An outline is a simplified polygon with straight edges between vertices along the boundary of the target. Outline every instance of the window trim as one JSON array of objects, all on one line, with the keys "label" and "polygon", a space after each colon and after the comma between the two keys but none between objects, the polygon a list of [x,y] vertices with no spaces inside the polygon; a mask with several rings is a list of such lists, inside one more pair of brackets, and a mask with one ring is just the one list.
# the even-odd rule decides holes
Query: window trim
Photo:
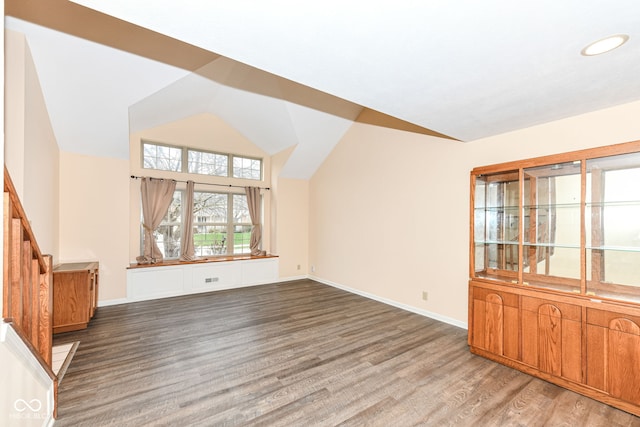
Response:
[{"label": "window trim", "polygon": [[[230,173],[230,177],[238,179],[245,179],[255,181],[264,181],[264,176],[263,172],[264,170],[264,162],[262,158],[254,157],[250,156],[246,156],[231,154],[230,157],[231,162]],[[260,178],[256,180],[251,178],[236,177],[234,174],[234,168],[233,161],[235,158],[252,160],[256,160],[260,161]]]},{"label": "window trim", "polygon": [[[140,139],[140,149],[141,159],[140,157],[141,168],[145,170],[157,170],[171,173],[186,174],[222,178],[242,179],[243,180],[264,182],[264,173],[265,161],[263,157],[250,156],[232,153],[228,153],[197,148],[164,143],[145,139]],[[151,168],[145,167],[145,144],[173,148],[181,150],[181,167],[179,171],[163,169]],[[227,176],[206,174],[194,172],[189,172],[189,151],[226,156],[227,158]],[[233,163],[235,158],[259,161],[260,165],[259,178],[257,179],[242,177],[238,177],[234,175],[234,167]]]},{"label": "window trim", "polygon": [[[141,168],[145,170],[156,170],[173,173],[181,173],[184,171],[185,163],[185,156],[183,147],[176,145],[169,144],[163,143],[147,140],[141,140],[140,148],[141,162]],[[165,147],[169,148],[173,148],[181,150],[181,170],[177,171],[164,169],[152,168],[145,167],[145,149],[144,151],[145,144]]]},{"label": "window trim", "polygon": [[[185,173],[197,175],[216,177],[226,178],[230,176],[230,167],[232,158],[232,154],[222,152],[206,150],[202,149],[197,149],[190,147],[183,147],[183,156],[185,156],[187,160],[187,164],[183,171]],[[195,172],[190,172],[188,163],[189,161],[189,152],[196,152],[201,153],[219,155],[227,157],[227,175],[220,175],[206,174]]]},{"label": "window trim", "polygon": [[[248,251],[244,252],[235,253],[235,240],[234,238],[236,226],[247,227],[252,227],[252,222],[235,222],[234,211],[234,196],[246,196],[243,192],[226,191],[220,191],[194,190],[194,193],[205,193],[225,195],[227,203],[226,223],[203,222],[205,223],[195,221],[196,213],[194,217],[193,227],[201,226],[224,226],[226,235],[226,253],[206,255],[199,254],[196,247],[196,258],[208,258],[237,256],[247,256],[251,251],[249,244],[246,248]],[[180,218],[179,222],[166,223],[164,218],[159,227],[167,225],[178,225],[180,228],[180,233],[184,233],[185,211],[181,206],[180,213]],[[174,193],[180,193],[180,197],[181,203],[184,203],[186,190],[185,188],[175,189]],[[168,260],[174,260],[179,259],[179,255],[175,257],[164,257]],[[143,238],[144,228],[140,227],[140,234],[142,240]],[[262,208],[263,198],[261,198],[261,210]],[[141,244],[141,252],[143,247]]]}]

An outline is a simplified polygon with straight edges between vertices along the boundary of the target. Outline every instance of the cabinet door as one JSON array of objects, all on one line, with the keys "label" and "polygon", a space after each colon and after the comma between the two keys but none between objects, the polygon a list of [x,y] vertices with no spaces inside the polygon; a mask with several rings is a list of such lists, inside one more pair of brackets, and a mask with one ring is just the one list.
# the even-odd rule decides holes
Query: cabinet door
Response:
[{"label": "cabinet door", "polygon": [[89,320],[90,308],[89,304],[90,294],[87,272],[82,271],[80,272],[67,272],[54,274],[54,305],[53,312],[54,328],[72,325],[86,325]]},{"label": "cabinet door", "polygon": [[612,396],[636,404],[640,404],[640,317],[627,315],[599,310],[588,310],[587,345],[587,384],[607,392]]},{"label": "cabinet door", "polygon": [[540,371],[556,376],[566,378],[576,382],[582,382],[581,307],[569,304],[529,297],[522,297],[522,304],[522,361],[527,364],[536,368]]},{"label": "cabinet door", "polygon": [[494,354],[510,358],[516,360],[520,359],[519,351],[518,318],[518,296],[510,293],[474,287],[473,298],[473,315],[471,331],[472,335],[471,344],[475,347],[488,351]]}]

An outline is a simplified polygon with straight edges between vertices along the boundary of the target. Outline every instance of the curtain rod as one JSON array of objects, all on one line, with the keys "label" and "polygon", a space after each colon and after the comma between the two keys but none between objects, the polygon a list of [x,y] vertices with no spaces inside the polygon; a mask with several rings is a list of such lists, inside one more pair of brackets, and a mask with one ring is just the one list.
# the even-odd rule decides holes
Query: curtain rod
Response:
[{"label": "curtain rod", "polygon": [[[195,182],[194,180],[194,184],[203,185],[208,185],[224,187],[241,188],[245,188],[246,186],[235,185],[227,184],[217,184],[213,183]],[[130,177],[133,179],[140,179],[144,177],[139,176],[131,175]],[[177,182],[186,183],[188,182],[183,180],[170,179],[170,180]],[[158,180],[163,180],[166,178],[161,178],[149,177],[147,178]],[[265,190],[270,190],[270,187],[256,187]],[[168,177],[167,180],[169,180],[169,179]]]}]

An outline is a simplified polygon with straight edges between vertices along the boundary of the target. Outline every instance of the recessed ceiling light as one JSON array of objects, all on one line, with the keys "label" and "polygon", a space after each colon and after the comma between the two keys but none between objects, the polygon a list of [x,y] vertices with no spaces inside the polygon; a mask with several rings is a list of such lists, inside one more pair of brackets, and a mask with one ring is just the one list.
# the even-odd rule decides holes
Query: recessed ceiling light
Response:
[{"label": "recessed ceiling light", "polygon": [[625,34],[618,34],[597,41],[590,44],[584,48],[581,52],[582,55],[587,56],[592,56],[597,55],[608,52],[620,46],[629,40],[629,36]]}]

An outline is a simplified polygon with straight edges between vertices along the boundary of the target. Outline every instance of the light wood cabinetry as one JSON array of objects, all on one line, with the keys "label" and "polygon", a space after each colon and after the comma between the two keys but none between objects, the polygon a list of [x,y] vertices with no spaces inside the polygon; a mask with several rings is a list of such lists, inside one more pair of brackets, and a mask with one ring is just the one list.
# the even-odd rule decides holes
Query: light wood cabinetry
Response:
[{"label": "light wood cabinetry", "polygon": [[474,287],[473,292],[473,330],[471,336],[473,340],[472,345],[495,354],[507,357],[516,360],[520,360],[518,318],[519,320],[519,296],[514,293]]},{"label": "light wood cabinetry", "polygon": [[56,333],[72,331],[86,328],[97,307],[99,266],[98,262],[85,262],[83,263],[71,263],[57,265],[53,271],[53,332]]},{"label": "light wood cabinetry", "polygon": [[640,141],[628,143],[478,168],[471,172],[471,222],[469,304],[469,344],[472,352],[526,372],[640,416]]}]

